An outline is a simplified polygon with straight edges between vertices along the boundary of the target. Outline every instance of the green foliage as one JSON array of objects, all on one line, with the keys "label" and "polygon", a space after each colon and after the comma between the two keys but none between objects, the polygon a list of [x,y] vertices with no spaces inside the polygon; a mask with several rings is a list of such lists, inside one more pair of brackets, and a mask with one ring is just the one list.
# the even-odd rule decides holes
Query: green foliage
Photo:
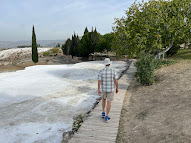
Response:
[{"label": "green foliage", "polygon": [[83,35],[83,36],[80,42],[79,51],[79,56],[87,58],[88,57],[90,57],[88,56],[96,51],[98,50],[96,49],[98,44],[100,40],[101,35],[98,32],[97,34],[96,28],[93,32],[89,32]]},{"label": "green foliage", "polygon": [[138,60],[136,64],[137,70],[136,75],[139,82],[144,85],[150,85],[154,83],[155,81],[155,77],[154,73],[155,67],[155,60],[153,56],[149,56],[142,53],[139,60]]},{"label": "green foliage", "polygon": [[74,121],[72,127],[72,131],[75,132],[77,131],[83,122],[83,116],[81,114],[76,118],[78,119]]},{"label": "green foliage", "polygon": [[71,46],[72,41],[70,40],[72,39],[68,38],[65,43],[65,44],[62,45],[62,50],[65,55],[69,55],[69,50]]},{"label": "green foliage", "polygon": [[114,33],[109,33],[102,36],[103,35],[99,35],[101,34],[97,32],[96,27],[94,30],[92,26],[92,31],[90,32],[89,33],[87,28],[86,26],[84,33],[81,40],[79,39],[78,34],[76,37],[76,34],[72,35],[72,40],[68,39],[66,40],[65,44],[62,45],[62,50],[65,55],[77,56],[79,57],[88,58],[90,54],[92,54],[95,52],[102,52],[107,51],[107,52],[111,51],[111,44],[114,37]]},{"label": "green foliage", "polygon": [[73,34],[72,37],[71,45],[69,50],[69,54],[72,56],[73,59],[73,56],[79,56],[79,50],[78,52],[79,48],[80,41],[78,35],[76,36],[75,32],[73,37]]},{"label": "green foliage", "polygon": [[168,66],[172,64],[177,63],[177,61],[171,60],[166,60],[156,59],[152,56],[146,55],[142,52],[142,53],[138,55],[139,60],[138,60],[136,64],[137,70],[136,76],[138,81],[142,84],[145,85],[151,85],[155,82],[156,78],[154,74],[155,70],[156,70],[164,66]]},{"label": "green foliage", "polygon": [[93,32],[90,32],[89,35],[89,44],[88,42],[89,46],[89,52],[90,54],[95,52],[96,46],[99,41],[100,37],[100,35],[101,34],[97,33],[96,27],[94,31],[93,31],[93,27],[92,30]]},{"label": "green foliage", "polygon": [[59,48],[55,47],[51,49],[50,48],[51,53],[56,54],[58,54],[59,50]]},{"label": "green foliage", "polygon": [[107,48],[107,44],[106,39],[105,39],[102,37],[100,37],[100,39],[96,46],[95,51],[98,52],[105,52],[103,51]]},{"label": "green foliage", "polygon": [[33,25],[32,36],[32,61],[35,63],[39,62],[38,61],[38,52],[37,47],[36,38],[34,26]]},{"label": "green foliage", "polygon": [[112,48],[112,43],[114,36],[114,34],[112,33],[108,33],[102,36],[100,36],[99,41],[97,43],[95,50],[97,52],[102,52],[107,51],[107,53],[112,50],[111,46]]},{"label": "green foliage", "polygon": [[89,32],[87,26],[86,27],[84,31],[84,35]]},{"label": "green foliage", "polygon": [[158,69],[164,66],[168,66],[172,64],[176,63],[179,61],[171,60],[162,60],[158,59],[156,60],[155,61],[155,69]]},{"label": "green foliage", "polygon": [[157,0],[159,1],[152,0],[154,1],[142,2],[135,2],[126,12],[126,16],[120,19],[116,19],[115,24],[117,25],[113,29],[115,33],[115,39],[113,43],[113,46],[116,51],[118,55],[123,55],[124,53],[130,56],[138,54],[142,51],[146,51],[148,53],[154,53],[165,52],[172,47],[177,47],[175,46],[184,43],[189,43],[191,36],[190,26],[191,28],[191,10],[190,12],[191,5],[190,0],[180,0],[182,1],[174,0],[169,1],[163,0]]},{"label": "green foliage", "polygon": [[50,52],[48,51],[44,52],[43,51],[43,56],[49,56],[50,54]]},{"label": "green foliage", "polygon": [[112,42],[114,38],[114,33],[108,33],[104,35],[103,36],[103,37],[106,41],[106,45],[105,50],[108,52],[112,50],[111,46],[112,48]]},{"label": "green foliage", "polygon": [[176,54],[171,57],[173,59],[178,59],[191,60],[191,49],[180,49]]},{"label": "green foliage", "polygon": [[79,56],[82,57],[87,57],[85,58],[89,57],[90,51],[90,46],[89,42],[90,44],[89,32],[85,34],[84,34],[80,42],[79,51]]}]

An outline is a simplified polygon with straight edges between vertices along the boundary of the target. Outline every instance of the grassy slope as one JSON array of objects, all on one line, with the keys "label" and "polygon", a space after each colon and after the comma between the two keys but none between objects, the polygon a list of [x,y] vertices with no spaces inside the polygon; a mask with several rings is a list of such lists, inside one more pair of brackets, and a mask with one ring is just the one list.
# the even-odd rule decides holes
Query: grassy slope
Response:
[{"label": "grassy slope", "polygon": [[170,59],[179,59],[177,60],[181,59],[186,60],[191,60],[191,49],[180,49],[177,54],[173,55]]}]

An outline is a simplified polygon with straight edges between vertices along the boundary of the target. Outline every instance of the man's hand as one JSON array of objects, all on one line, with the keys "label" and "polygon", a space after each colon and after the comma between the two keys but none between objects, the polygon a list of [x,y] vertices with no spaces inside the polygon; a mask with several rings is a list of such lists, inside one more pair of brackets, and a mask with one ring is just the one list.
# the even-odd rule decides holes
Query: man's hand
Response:
[{"label": "man's hand", "polygon": [[102,96],[101,95],[101,93],[99,89],[98,91],[98,95]]},{"label": "man's hand", "polygon": [[116,88],[116,93],[118,93],[118,88]]},{"label": "man's hand", "polygon": [[118,81],[119,80],[115,79],[116,89],[116,93],[118,93]]}]

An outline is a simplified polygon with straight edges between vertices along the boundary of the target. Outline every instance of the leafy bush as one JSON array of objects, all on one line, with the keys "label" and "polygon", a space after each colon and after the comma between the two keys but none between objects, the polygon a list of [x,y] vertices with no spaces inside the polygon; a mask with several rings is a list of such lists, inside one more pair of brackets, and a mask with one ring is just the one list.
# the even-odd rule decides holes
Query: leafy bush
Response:
[{"label": "leafy bush", "polygon": [[156,62],[153,56],[149,56],[142,53],[139,57],[141,58],[137,61],[136,65],[137,69],[137,71],[136,75],[139,82],[144,85],[150,85],[154,83],[155,82],[155,78],[154,71],[156,68]]},{"label": "leafy bush", "polygon": [[162,60],[159,59],[155,60],[155,69],[158,69],[162,67],[163,66],[168,66],[172,64],[177,63],[177,61],[169,60]]},{"label": "leafy bush", "polygon": [[43,52],[43,56],[49,56],[50,54],[50,52],[46,51],[47,52]]},{"label": "leafy bush", "polygon": [[57,54],[58,54],[59,50],[59,48],[55,47],[50,50],[52,52],[50,53]]},{"label": "leafy bush", "polygon": [[137,70],[136,76],[139,82],[144,85],[150,85],[154,83],[156,79],[155,74],[154,76],[154,71],[157,69],[161,68],[163,66],[167,66],[172,64],[177,63],[177,61],[169,60],[164,60],[156,59],[152,56],[146,55],[144,53],[140,53],[142,54],[138,55],[139,60],[138,60],[136,64]]}]

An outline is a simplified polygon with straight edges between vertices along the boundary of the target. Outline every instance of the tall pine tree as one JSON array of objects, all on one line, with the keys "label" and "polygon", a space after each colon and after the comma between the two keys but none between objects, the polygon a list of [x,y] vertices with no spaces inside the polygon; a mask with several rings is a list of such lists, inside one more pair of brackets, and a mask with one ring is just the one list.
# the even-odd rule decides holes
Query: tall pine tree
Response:
[{"label": "tall pine tree", "polygon": [[74,53],[74,36],[72,34],[72,39],[71,46],[69,50],[69,55],[71,55],[73,59]]},{"label": "tall pine tree", "polygon": [[32,61],[36,64],[38,61],[38,52],[37,47],[36,38],[34,26],[33,25],[32,36]]},{"label": "tall pine tree", "polygon": [[87,26],[86,27],[84,33],[84,35],[89,32]]},{"label": "tall pine tree", "polygon": [[96,27],[94,31],[92,26],[92,32],[90,32],[89,36],[90,42],[90,46],[89,51],[90,49],[89,53],[94,53],[96,46],[96,45],[99,41],[99,34],[97,32]]},{"label": "tall pine tree", "polygon": [[62,45],[62,49],[64,54],[67,55],[69,55],[69,52],[71,45],[72,42],[70,38],[68,38],[65,43],[65,44]]},{"label": "tall pine tree", "polygon": [[76,41],[76,54],[75,52],[76,56],[80,57],[79,56],[79,52],[80,40],[78,35],[77,34]]}]

